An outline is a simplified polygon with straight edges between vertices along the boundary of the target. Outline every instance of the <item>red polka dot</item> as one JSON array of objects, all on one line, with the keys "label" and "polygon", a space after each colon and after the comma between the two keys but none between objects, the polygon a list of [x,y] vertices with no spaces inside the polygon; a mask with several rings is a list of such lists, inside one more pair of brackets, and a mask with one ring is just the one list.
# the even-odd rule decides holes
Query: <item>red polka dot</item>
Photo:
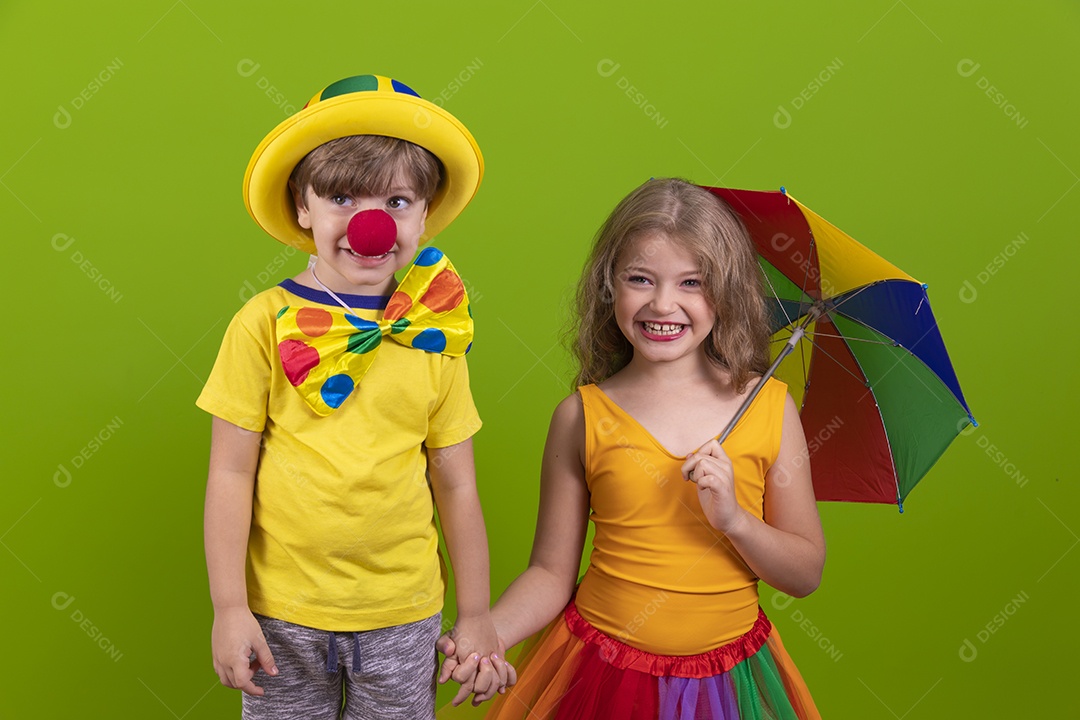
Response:
[{"label": "red polka dot", "polygon": [[299,386],[307,378],[309,371],[319,364],[320,360],[319,352],[302,341],[289,339],[279,343],[278,349],[284,371],[288,379],[293,386]]},{"label": "red polka dot", "polygon": [[299,329],[305,334],[310,337],[317,337],[325,334],[331,327],[333,320],[332,316],[328,311],[318,308],[305,307],[300,309],[296,315],[296,323]]},{"label": "red polka dot", "polygon": [[464,287],[460,278],[456,273],[448,269],[444,269],[432,281],[428,290],[419,301],[436,313],[450,311],[461,303],[465,295]]}]

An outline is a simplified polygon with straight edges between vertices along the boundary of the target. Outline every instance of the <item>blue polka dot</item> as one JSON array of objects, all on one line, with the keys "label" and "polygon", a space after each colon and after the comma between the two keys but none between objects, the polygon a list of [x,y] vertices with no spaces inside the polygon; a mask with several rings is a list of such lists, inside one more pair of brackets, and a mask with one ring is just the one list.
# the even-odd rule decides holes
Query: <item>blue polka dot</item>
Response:
[{"label": "blue polka dot", "polygon": [[436,353],[441,352],[445,349],[447,342],[445,335],[440,329],[429,328],[424,330],[413,339],[412,344],[414,348]]},{"label": "blue polka dot", "polygon": [[320,390],[321,397],[328,406],[335,409],[339,407],[344,401],[354,390],[354,381],[347,375],[343,374],[340,374],[329,377],[323,384]]},{"label": "blue polka dot", "polygon": [[428,247],[422,250],[415,261],[415,265],[422,267],[426,267],[434,265],[442,259],[443,255],[441,251],[433,247]]},{"label": "blue polka dot", "polygon": [[354,315],[346,313],[345,316],[354,327],[361,331],[366,331],[377,330],[379,327],[377,323],[372,321],[366,320]]}]

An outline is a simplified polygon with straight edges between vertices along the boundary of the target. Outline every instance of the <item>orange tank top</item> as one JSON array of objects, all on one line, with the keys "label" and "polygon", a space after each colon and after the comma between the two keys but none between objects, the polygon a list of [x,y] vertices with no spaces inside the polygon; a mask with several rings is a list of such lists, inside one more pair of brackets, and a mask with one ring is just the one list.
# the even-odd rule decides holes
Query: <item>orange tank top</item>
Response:
[{"label": "orange tank top", "polygon": [[[582,617],[603,632],[643,651],[666,655],[690,655],[705,652],[731,641],[750,630],[758,616],[757,579],[722,533],[712,528],[701,509],[694,484],[684,481],[679,470],[685,459],[671,454],[645,429],[595,385],[579,387],[585,415],[585,469],[595,533],[589,565],[574,600]],[[764,477],[778,454],[787,385],[771,377],[722,446],[733,464],[737,498],[741,506],[760,519],[763,515]]]}]

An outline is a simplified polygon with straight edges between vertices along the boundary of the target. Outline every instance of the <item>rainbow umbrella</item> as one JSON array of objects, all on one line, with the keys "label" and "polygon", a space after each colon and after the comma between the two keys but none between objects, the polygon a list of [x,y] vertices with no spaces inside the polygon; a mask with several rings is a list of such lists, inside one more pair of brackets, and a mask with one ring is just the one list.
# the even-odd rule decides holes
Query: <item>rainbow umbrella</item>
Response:
[{"label": "rainbow umbrella", "polygon": [[903,501],[960,432],[975,421],[964,398],[929,303],[926,287],[785,193],[705,187],[726,201],[741,217],[756,246],[767,289],[772,296],[770,306],[774,335],[773,366],[745,403],[744,410],[771,373],[786,382],[797,403],[807,439],[815,493],[819,500],[895,503],[903,513]]}]

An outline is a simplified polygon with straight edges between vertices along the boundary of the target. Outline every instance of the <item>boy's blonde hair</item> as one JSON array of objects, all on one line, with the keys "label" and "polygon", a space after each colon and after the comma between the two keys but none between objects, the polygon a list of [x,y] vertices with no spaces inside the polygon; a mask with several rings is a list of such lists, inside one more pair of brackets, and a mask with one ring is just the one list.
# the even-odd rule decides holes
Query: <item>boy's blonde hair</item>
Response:
[{"label": "boy's blonde hair", "polygon": [[393,137],[373,135],[353,135],[331,140],[315,148],[296,165],[288,181],[293,197],[302,199],[309,186],[320,198],[340,194],[352,196],[385,194],[403,178],[418,196],[430,204],[443,177],[442,164],[432,153],[413,143]]},{"label": "boy's blonde hair", "polygon": [[649,233],[662,233],[698,258],[703,290],[716,315],[716,324],[704,342],[705,355],[715,364],[727,369],[737,392],[743,392],[752,374],[762,374],[768,367],[770,337],[760,271],[751,241],[741,219],[723,200],[701,188],[679,179],[652,179],[633,191],[617,205],[598,233],[577,289],[572,351],[580,367],[575,386],[603,381],[627,365],[634,349],[618,327],[614,313],[614,270],[621,256],[635,239]]}]

